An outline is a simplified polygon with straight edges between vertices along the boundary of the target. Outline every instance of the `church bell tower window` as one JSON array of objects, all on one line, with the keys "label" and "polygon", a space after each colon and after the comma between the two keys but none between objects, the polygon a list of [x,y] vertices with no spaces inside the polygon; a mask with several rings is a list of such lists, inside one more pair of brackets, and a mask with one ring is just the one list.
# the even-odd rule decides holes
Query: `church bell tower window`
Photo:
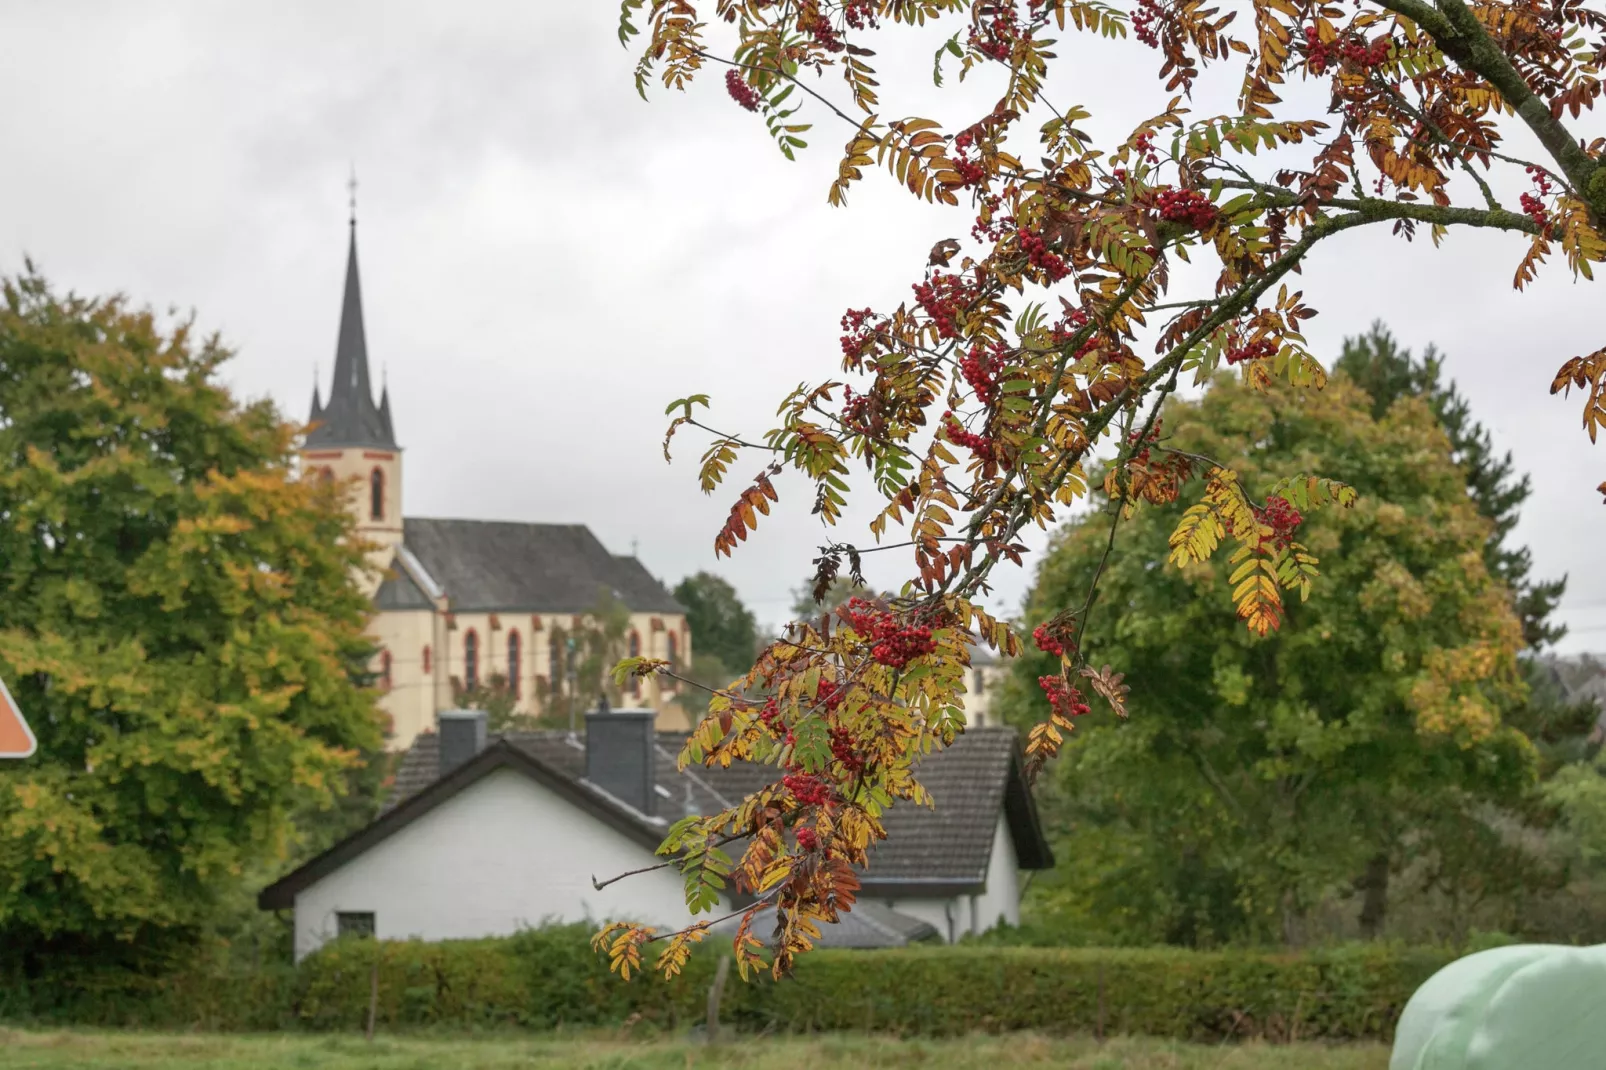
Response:
[{"label": "church bell tower window", "polygon": [[385,481],[383,471],[376,466],[370,474],[371,520],[379,521],[384,519]]}]

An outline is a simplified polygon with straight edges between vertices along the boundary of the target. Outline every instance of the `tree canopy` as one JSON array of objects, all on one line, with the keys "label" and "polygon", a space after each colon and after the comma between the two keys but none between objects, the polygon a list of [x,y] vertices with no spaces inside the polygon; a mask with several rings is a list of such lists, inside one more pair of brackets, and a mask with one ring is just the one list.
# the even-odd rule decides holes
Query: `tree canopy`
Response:
[{"label": "tree canopy", "polygon": [[692,633],[695,653],[713,656],[727,671],[727,679],[752,663],[757,647],[757,625],[753,614],[742,602],[734,587],[727,580],[708,572],[702,571],[684,578],[674,589],[674,596],[686,609],[687,621]]},{"label": "tree canopy", "polygon": [[1374,323],[1367,333],[1347,339],[1334,369],[1345,373],[1372,397],[1372,415],[1378,419],[1401,397],[1416,396],[1426,400],[1450,438],[1453,458],[1466,474],[1468,491],[1478,509],[1494,525],[1485,554],[1492,573],[1512,590],[1524,628],[1524,639],[1531,648],[1553,643],[1565,635],[1566,628],[1549,620],[1565,590],[1565,580],[1533,581],[1531,554],[1527,547],[1507,544],[1519,518],[1521,506],[1531,494],[1531,479],[1528,475],[1516,476],[1512,454],[1496,455],[1489,431],[1472,416],[1470,405],[1452,382],[1442,381],[1443,359],[1431,345],[1420,360],[1401,347],[1382,323]]},{"label": "tree canopy", "polygon": [[[1087,464],[1107,446],[1109,488],[1135,503],[1170,505],[1184,485],[1202,489],[1169,541],[1171,564],[1186,569],[1226,547],[1233,582],[1219,585],[1251,634],[1269,636],[1316,582],[1315,553],[1288,536],[1292,512],[1346,504],[1353,495],[1322,472],[1288,471],[1257,500],[1231,467],[1157,448],[1159,408],[1186,375],[1201,383],[1230,368],[1283,405],[1328,379],[1301,332],[1317,308],[1294,286],[1301,268],[1340,235],[1369,230],[1444,243],[1471,227],[1509,236],[1515,287],[1526,288],[1553,257],[1582,280],[1606,257],[1606,139],[1588,130],[1606,66],[1606,18],[1587,4],[1449,0],[1247,0],[1229,10],[1173,0],[1114,6],[1089,0],[621,0],[620,42],[640,47],[635,84],[683,89],[714,68],[732,101],[791,159],[819,132],[842,138],[826,200],[843,207],[869,172],[884,170],[916,199],[955,208],[911,270],[904,302],[841,314],[840,376],[802,381],[782,402],[768,431],[694,393],[670,403],[670,438],[692,427],[708,437],[699,477],[705,494],[740,479],[713,550],[726,555],[756,536],[791,472],[805,484],[811,512],[834,526],[854,493],[872,497],[869,542],[832,537],[813,560],[823,582],[875,551],[908,553],[907,580],[892,599],[851,600],[822,622],[798,623],[759,654],[751,671],[712,699],[685,760],[784,766],[783,789],[677,828],[664,847],[686,876],[689,904],[705,908],[715,885],[752,893],[734,940],[739,970],[785,973],[824,922],[853,906],[853,868],[867,864],[887,806],[925,803],[915,764],[962,728],[955,709],[973,639],[1014,656],[1021,637],[978,604],[998,567],[1023,563],[1027,525],[1051,526],[1088,495]],[[1123,665],[1102,673],[1084,657],[1084,624],[1071,609],[1046,635],[1062,653],[1047,715],[1027,736],[1033,767],[1053,757],[1091,693],[1120,708]],[[1155,76],[1169,103],[1127,130],[1095,127],[1093,109],[1129,99],[1122,87],[1054,76],[1128,32],[1155,53]],[[907,64],[879,73],[873,40],[937,40],[932,78],[985,79],[993,104],[943,120],[913,111]],[[598,935],[620,971],[639,969],[645,944],[660,943],[657,966],[672,976],[710,926],[700,923],[669,935],[622,923]],[[1552,393],[1580,391],[1590,439],[1606,424],[1606,348],[1558,360]],[[1449,682],[1441,702],[1418,696],[1451,733],[1498,732],[1495,713]],[[752,268],[771,286],[791,283],[789,250]],[[772,956],[752,930],[764,911],[779,923]],[[747,844],[736,861],[708,849],[738,837]],[[623,671],[664,672],[665,666],[637,660]]]},{"label": "tree canopy", "polygon": [[218,894],[247,867],[288,851],[296,811],[333,805],[362,754],[380,748],[382,728],[373,693],[359,685],[373,648],[362,633],[371,607],[355,580],[364,559],[338,488],[294,479],[294,430],[265,402],[241,405],[216,380],[229,354],[215,338],[196,340],[187,324],[168,330],[123,300],[59,296],[31,269],[0,284],[0,522],[0,670],[39,738],[35,756],[0,769],[0,945],[14,952],[65,941],[150,940],[198,925]]},{"label": "tree canopy", "polygon": [[[1130,722],[1079,725],[1057,774],[1061,812],[1075,815],[1066,854],[1080,862],[1057,878],[1075,885],[1071,896],[1117,928],[1179,943],[1299,937],[1302,915],[1337,888],[1383,880],[1407,852],[1439,862],[1443,881],[1472,881],[1503,848],[1492,828],[1478,836],[1479,862],[1465,866],[1465,838],[1478,832],[1478,806],[1521,806],[1529,797],[1537,764],[1530,741],[1504,720],[1524,699],[1519,626],[1503,582],[1490,571],[1483,551],[1494,527],[1469,497],[1440,422],[1426,398],[1405,394],[1375,418],[1371,398],[1340,374],[1319,393],[1253,389],[1230,377],[1216,380],[1199,403],[1172,403],[1164,412],[1165,448],[1211,458],[1254,487],[1271,487],[1290,468],[1342,472],[1360,494],[1355,505],[1289,521],[1319,560],[1326,581],[1319,595],[1287,606],[1287,626],[1262,639],[1245,633],[1218,596],[1232,582],[1230,565],[1208,561],[1167,568],[1180,503],[1135,512],[1108,558],[1110,515],[1096,511],[1059,532],[1043,561],[1028,607],[1028,623],[1039,624],[1080,603],[1094,573],[1103,569],[1086,641],[1086,657],[1128,671]],[[1057,658],[1038,652],[1019,664],[1001,705],[1007,717],[1030,725],[1044,704],[1037,677],[1052,680]],[[1365,905],[1368,926],[1381,925],[1385,883]]]}]

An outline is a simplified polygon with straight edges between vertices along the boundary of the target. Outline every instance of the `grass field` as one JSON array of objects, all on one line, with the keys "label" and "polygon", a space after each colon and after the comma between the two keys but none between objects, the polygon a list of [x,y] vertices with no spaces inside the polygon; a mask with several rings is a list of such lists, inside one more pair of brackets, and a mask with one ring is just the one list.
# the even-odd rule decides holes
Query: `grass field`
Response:
[{"label": "grass field", "polygon": [[1090,1039],[1056,1039],[1027,1035],[936,1041],[841,1035],[815,1037],[740,1039],[713,1048],[685,1039],[623,1037],[597,1034],[572,1038],[525,1038],[509,1035],[380,1037],[370,1044],[359,1037],[289,1034],[232,1036],[83,1032],[18,1031],[0,1028],[0,1064],[10,1070],[154,1070],[167,1067],[230,1070],[542,1070],[682,1070],[696,1066],[737,1070],[797,1070],[801,1067],[918,1067],[927,1070],[996,1070],[1015,1066],[1067,1068],[1071,1070],[1385,1070],[1388,1051],[1380,1045],[1332,1046],[1188,1045],[1156,1040],[1117,1038],[1100,1045]]}]

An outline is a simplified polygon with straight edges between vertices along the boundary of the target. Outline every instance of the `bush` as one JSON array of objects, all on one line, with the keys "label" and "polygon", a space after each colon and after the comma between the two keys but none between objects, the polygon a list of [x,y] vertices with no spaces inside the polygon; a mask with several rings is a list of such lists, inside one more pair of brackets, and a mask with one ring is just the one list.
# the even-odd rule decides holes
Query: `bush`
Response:
[{"label": "bush", "polygon": [[[804,1032],[860,1030],[922,1037],[1008,1031],[1133,1033],[1184,1039],[1388,1039],[1405,1002],[1419,985],[1452,957],[1449,952],[1368,945],[1302,953],[970,946],[817,952],[806,957],[787,982],[730,983],[721,1016],[737,1029]],[[158,980],[126,974],[72,975],[10,989],[4,1015],[94,1026],[137,1025],[152,1028],[361,1030],[368,1012],[372,971],[378,965],[377,1021],[382,1028],[599,1027],[632,1022],[668,1030],[700,1022],[718,948],[695,955],[684,975],[667,984],[649,977],[621,984],[589,949],[585,925],[527,931],[511,938],[434,943],[349,940],[333,943],[295,968],[238,973],[183,973]]]}]

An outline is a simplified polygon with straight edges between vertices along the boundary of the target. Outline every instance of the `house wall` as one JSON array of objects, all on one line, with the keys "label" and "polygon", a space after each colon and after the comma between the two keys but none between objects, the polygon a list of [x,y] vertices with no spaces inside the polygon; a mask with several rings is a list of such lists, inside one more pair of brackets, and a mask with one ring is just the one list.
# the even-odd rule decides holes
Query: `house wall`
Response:
[{"label": "house wall", "polygon": [[[605,878],[651,863],[653,853],[520,773],[504,768],[489,775],[302,892],[295,901],[295,953],[298,960],[336,935],[338,911],[373,912],[377,938],[435,940],[505,935],[546,922],[581,922],[626,919],[672,929],[688,924],[682,881],[672,870],[640,874],[596,892],[592,876]],[[715,913],[729,912],[723,903]]]},{"label": "house wall", "polygon": [[974,665],[967,671],[965,681],[966,691],[961,704],[968,724],[979,727],[998,723],[993,713],[993,705],[1003,686],[1007,673],[1006,665],[996,662]]},{"label": "house wall", "polygon": [[[913,897],[880,900],[892,909],[924,921],[933,926],[945,942],[954,942],[968,934],[979,935],[995,927],[1001,919],[1013,925],[1019,925],[1019,880],[1018,861],[1004,816],[1000,812],[990,856],[984,891],[980,894],[949,897]],[[873,889],[866,889],[865,898],[876,898]]]}]

